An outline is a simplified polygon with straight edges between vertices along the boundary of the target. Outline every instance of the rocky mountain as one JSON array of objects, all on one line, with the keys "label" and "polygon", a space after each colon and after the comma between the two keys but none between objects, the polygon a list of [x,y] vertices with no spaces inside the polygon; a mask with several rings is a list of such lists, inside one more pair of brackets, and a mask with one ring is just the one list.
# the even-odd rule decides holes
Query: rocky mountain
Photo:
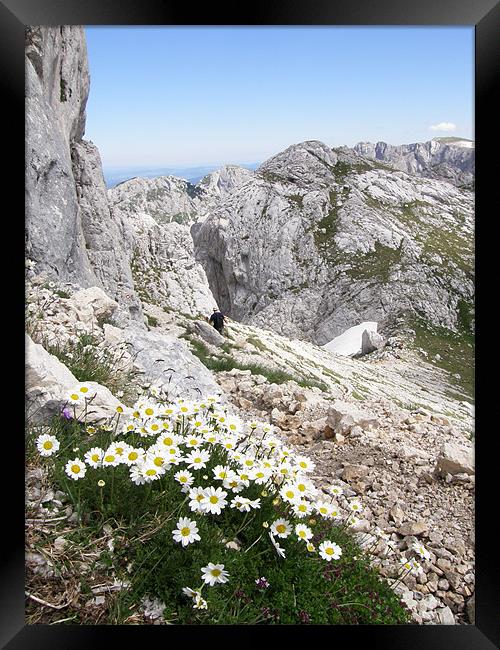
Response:
[{"label": "rocky mountain", "polygon": [[473,318],[473,193],[446,182],[409,175],[345,149],[332,149],[317,140],[292,146],[266,162],[242,185],[220,202],[194,234],[197,256],[204,266],[212,291],[222,308],[235,319],[269,328],[284,335],[303,338],[325,344],[353,324],[366,320],[389,324],[398,316],[405,313],[420,317],[433,324],[456,331],[469,328]]},{"label": "rocky mountain", "polygon": [[466,139],[450,137],[436,138],[426,142],[395,146],[384,142],[379,142],[375,144],[368,142],[359,142],[352,148],[360,155],[378,160],[403,171],[425,177],[445,180],[459,187],[473,188],[475,175],[475,159],[474,142]]}]

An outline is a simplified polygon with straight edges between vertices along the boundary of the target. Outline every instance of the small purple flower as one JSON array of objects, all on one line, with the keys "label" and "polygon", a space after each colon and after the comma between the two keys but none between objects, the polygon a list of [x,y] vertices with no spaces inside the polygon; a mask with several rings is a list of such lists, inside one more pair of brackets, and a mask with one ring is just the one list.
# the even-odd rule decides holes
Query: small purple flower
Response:
[{"label": "small purple flower", "polygon": [[302,623],[306,624],[310,623],[310,616],[308,612],[304,610],[300,610],[302,611],[299,611],[298,615]]},{"label": "small purple flower", "polygon": [[62,412],[62,416],[66,419],[68,420],[72,419],[72,415],[68,408],[64,408]]},{"label": "small purple flower", "polygon": [[257,587],[257,588],[263,590],[267,589],[270,585],[266,578],[262,577],[255,580]]}]

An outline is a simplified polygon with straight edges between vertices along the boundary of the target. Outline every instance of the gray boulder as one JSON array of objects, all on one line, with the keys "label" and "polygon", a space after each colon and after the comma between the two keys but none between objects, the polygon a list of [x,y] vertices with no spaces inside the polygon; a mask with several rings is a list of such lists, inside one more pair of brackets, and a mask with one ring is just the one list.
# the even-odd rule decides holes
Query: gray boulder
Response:
[{"label": "gray boulder", "polygon": [[456,445],[451,443],[445,443],[442,447],[436,462],[436,473],[442,476],[462,474],[475,475],[473,451]]},{"label": "gray boulder", "polygon": [[128,344],[129,350],[134,360],[135,367],[142,375],[145,381],[164,386],[170,399],[181,397],[192,399],[197,399],[211,395],[220,395],[221,391],[212,374],[200,360],[192,354],[184,340],[162,334],[156,331],[144,331],[132,326],[124,330],[124,338]]},{"label": "gray boulder", "polygon": [[216,329],[204,321],[199,320],[194,322],[193,331],[202,338],[208,343],[215,346],[220,347],[227,341],[222,335],[218,333]]},{"label": "gray boulder", "polygon": [[363,355],[368,354],[381,348],[385,343],[383,337],[377,332],[368,330],[364,330],[362,334],[362,343],[361,354]]},{"label": "gray boulder", "polygon": [[365,410],[352,403],[340,400],[337,400],[329,410],[327,415],[326,424],[329,425],[336,434],[348,434],[353,426],[358,426],[364,429],[370,429],[379,426],[378,419]]}]

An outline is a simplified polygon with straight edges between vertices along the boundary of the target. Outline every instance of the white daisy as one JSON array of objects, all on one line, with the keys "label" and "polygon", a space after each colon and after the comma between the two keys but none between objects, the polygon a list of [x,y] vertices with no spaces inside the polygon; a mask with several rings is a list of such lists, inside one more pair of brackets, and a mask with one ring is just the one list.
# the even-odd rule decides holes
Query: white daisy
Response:
[{"label": "white daisy", "polygon": [[426,560],[430,559],[430,553],[423,545],[418,543],[418,542],[413,543],[413,548],[416,552],[421,558]]},{"label": "white daisy", "polygon": [[236,475],[234,471],[228,466],[217,465],[212,471],[215,479],[222,481],[227,478]]},{"label": "white daisy", "polygon": [[307,542],[312,538],[313,534],[312,530],[308,527],[303,524],[297,524],[295,527],[295,531],[297,536],[299,539]]},{"label": "white daisy", "polygon": [[183,486],[187,487],[191,486],[194,481],[194,475],[189,472],[190,471],[185,470],[181,470],[174,475],[175,480]]},{"label": "white daisy", "polygon": [[104,450],[97,447],[93,447],[85,453],[84,458],[85,462],[91,467],[96,468],[101,466],[102,459],[104,455]]},{"label": "white daisy", "polygon": [[85,398],[90,398],[95,392],[90,386],[90,385],[86,383],[81,383],[77,388],[77,392],[78,392]]},{"label": "white daisy", "polygon": [[204,490],[204,499],[202,502],[202,509],[204,512],[208,512],[212,514],[220,514],[222,509],[226,506],[227,502],[225,498],[227,496],[227,492],[224,491],[220,488],[214,488],[211,486]]},{"label": "white daisy", "polygon": [[201,571],[202,573],[202,578],[205,583],[211,586],[215,585],[217,583],[224,583],[228,582],[229,573],[225,570],[223,564],[217,564],[209,563],[206,567],[202,567]]},{"label": "white daisy", "polygon": [[46,457],[50,456],[58,451],[60,444],[56,437],[48,434],[41,434],[36,440],[37,449],[42,456]]},{"label": "white daisy", "polygon": [[198,533],[198,528],[195,521],[191,520],[188,518],[180,518],[177,523],[177,528],[172,531],[173,540],[181,543],[183,547],[195,541],[200,541],[201,539]]},{"label": "white daisy", "polygon": [[293,504],[292,508],[294,512],[297,516],[301,518],[311,514],[312,510],[312,507],[310,503],[304,500],[298,500]]},{"label": "white daisy", "polygon": [[136,485],[141,485],[147,482],[143,474],[143,462],[139,462],[130,467],[130,478],[132,482]]},{"label": "white daisy", "polygon": [[162,467],[166,464],[167,460],[167,455],[166,450],[159,448],[156,444],[148,449],[146,456],[146,461],[151,463],[158,467]]},{"label": "white daisy", "polygon": [[333,559],[339,559],[342,553],[342,549],[338,545],[334,543],[329,540],[326,540],[319,545],[319,554],[324,560],[330,561]]},{"label": "white daisy", "polygon": [[158,466],[153,463],[149,461],[144,462],[146,463],[141,464],[141,472],[146,482],[152,482],[161,478],[161,476],[166,472],[162,466]]},{"label": "white daisy", "polygon": [[205,468],[207,463],[210,459],[210,453],[205,450],[197,450],[195,449],[185,456],[185,462],[189,468],[195,470]]},{"label": "white daisy", "polygon": [[189,494],[189,508],[194,512],[202,512],[202,502],[205,497],[204,492],[204,488],[200,487],[195,487],[190,489]]},{"label": "white daisy", "polygon": [[277,536],[281,538],[285,538],[289,536],[292,531],[291,525],[286,519],[280,518],[272,523],[270,530],[272,534]]},{"label": "white daisy", "polygon": [[78,480],[84,477],[86,472],[86,467],[84,462],[77,458],[68,461],[65,467],[65,472],[70,478],[74,480]]},{"label": "white daisy", "polygon": [[83,401],[84,397],[82,393],[80,393],[77,388],[76,390],[70,391],[66,394],[66,399],[69,403],[76,404],[74,405],[79,404]]},{"label": "white daisy", "polygon": [[102,458],[102,466],[110,466],[114,467],[120,464],[121,460],[119,454],[115,453],[112,447],[106,450]]},{"label": "white daisy", "polygon": [[362,506],[359,502],[358,500],[352,500],[349,504],[349,509],[353,512],[359,512],[362,510]]},{"label": "white daisy", "polygon": [[307,472],[311,472],[313,471],[315,467],[315,463],[313,461],[308,458],[304,456],[296,456],[295,461],[295,462],[298,466],[300,469],[300,471]]},{"label": "white daisy", "polygon": [[137,463],[142,462],[145,456],[145,451],[141,448],[134,448],[129,446],[125,452],[123,458],[123,463],[128,466],[132,466],[132,465]]}]

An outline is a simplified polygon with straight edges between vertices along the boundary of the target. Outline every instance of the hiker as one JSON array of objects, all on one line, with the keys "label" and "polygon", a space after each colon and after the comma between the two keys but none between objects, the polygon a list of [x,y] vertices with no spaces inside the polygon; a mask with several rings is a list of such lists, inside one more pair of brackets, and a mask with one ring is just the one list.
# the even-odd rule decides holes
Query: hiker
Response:
[{"label": "hiker", "polygon": [[223,313],[216,307],[214,307],[213,312],[208,322],[213,325],[213,327],[217,330],[220,335],[222,332],[226,319]]}]

